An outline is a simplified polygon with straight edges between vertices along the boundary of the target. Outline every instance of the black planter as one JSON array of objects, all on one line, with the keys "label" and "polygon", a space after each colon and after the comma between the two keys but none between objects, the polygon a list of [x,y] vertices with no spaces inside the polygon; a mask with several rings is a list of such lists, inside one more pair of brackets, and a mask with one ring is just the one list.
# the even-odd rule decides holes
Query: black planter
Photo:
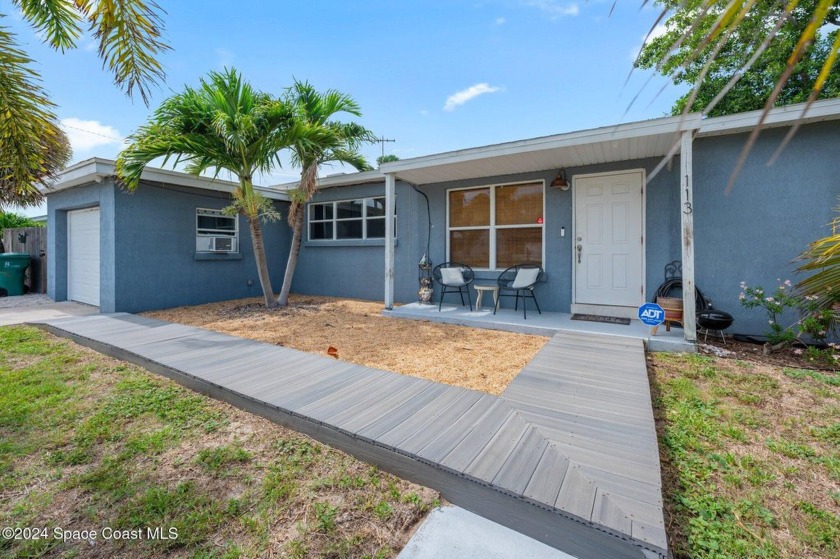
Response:
[{"label": "black planter", "polygon": [[728,313],[718,310],[711,309],[698,312],[696,316],[697,318],[697,324],[701,327],[708,330],[715,330],[719,331],[724,330],[730,327],[734,321],[734,318]]}]

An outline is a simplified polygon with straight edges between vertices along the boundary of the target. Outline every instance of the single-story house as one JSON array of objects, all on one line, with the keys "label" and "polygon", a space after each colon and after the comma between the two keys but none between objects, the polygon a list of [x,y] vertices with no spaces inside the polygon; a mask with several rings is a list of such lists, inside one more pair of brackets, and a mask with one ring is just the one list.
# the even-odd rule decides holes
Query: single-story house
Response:
[{"label": "single-story house", "polygon": [[[760,123],[760,111],[707,119],[694,115],[661,118],[432,155],[383,164],[380,170],[323,177],[307,212],[306,228],[292,292],[383,300],[386,307],[418,300],[418,262],[426,251],[433,262],[458,261],[475,268],[477,279],[492,282],[504,268],[519,263],[537,263],[545,269],[544,281],[535,289],[542,311],[577,312],[635,317],[639,304],[652,300],[670,262],[681,261],[685,292],[697,285],[716,307],[735,316],[734,332],[761,334],[768,328],[761,312],[742,309],[738,299],[741,281],[773,290],[779,280],[796,280],[794,259],[813,241],[828,234],[840,190],[840,99],[814,102],[793,138],[771,166],[768,161],[803,114],[802,104],[772,110],[729,194],[725,191],[750,132]],[[113,162],[94,158],[67,169],[48,195],[49,229],[49,295],[57,300],[72,299],[99,305],[103,312],[147,310],[261,294],[245,221],[225,216],[218,211],[228,204],[232,183],[149,168],[135,194],[122,191],[113,180]],[[275,289],[279,289],[291,237],[287,223],[265,223],[266,246]],[[262,189],[285,217],[289,184]],[[685,296],[687,339],[695,339],[694,325],[689,324],[694,297]]]}]

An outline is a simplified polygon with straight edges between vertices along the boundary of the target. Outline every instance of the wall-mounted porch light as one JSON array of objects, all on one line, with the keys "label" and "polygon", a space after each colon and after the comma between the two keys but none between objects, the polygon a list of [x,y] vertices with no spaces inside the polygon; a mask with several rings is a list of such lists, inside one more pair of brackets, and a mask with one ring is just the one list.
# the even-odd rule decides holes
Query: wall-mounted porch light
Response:
[{"label": "wall-mounted porch light", "polygon": [[570,184],[567,179],[565,169],[561,168],[556,176],[550,184],[551,188],[558,188],[564,191],[568,190],[570,188]]}]

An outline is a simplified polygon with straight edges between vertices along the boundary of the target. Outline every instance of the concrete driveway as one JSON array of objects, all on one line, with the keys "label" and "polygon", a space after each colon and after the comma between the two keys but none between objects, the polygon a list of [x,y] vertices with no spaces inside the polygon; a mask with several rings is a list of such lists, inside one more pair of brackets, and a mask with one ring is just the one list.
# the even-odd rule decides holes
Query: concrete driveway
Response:
[{"label": "concrete driveway", "polygon": [[0,326],[14,325],[32,321],[37,321],[74,316],[81,316],[99,313],[98,307],[70,301],[54,302],[45,295],[41,294],[27,294],[25,295],[0,298]]}]

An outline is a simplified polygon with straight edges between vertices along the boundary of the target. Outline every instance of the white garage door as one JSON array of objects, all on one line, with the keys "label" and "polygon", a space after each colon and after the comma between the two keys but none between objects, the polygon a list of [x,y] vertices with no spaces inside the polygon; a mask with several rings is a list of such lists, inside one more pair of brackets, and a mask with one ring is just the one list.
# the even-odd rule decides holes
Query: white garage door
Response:
[{"label": "white garage door", "polygon": [[93,208],[68,212],[68,299],[93,305],[99,307],[100,297],[100,213],[99,208]]}]

